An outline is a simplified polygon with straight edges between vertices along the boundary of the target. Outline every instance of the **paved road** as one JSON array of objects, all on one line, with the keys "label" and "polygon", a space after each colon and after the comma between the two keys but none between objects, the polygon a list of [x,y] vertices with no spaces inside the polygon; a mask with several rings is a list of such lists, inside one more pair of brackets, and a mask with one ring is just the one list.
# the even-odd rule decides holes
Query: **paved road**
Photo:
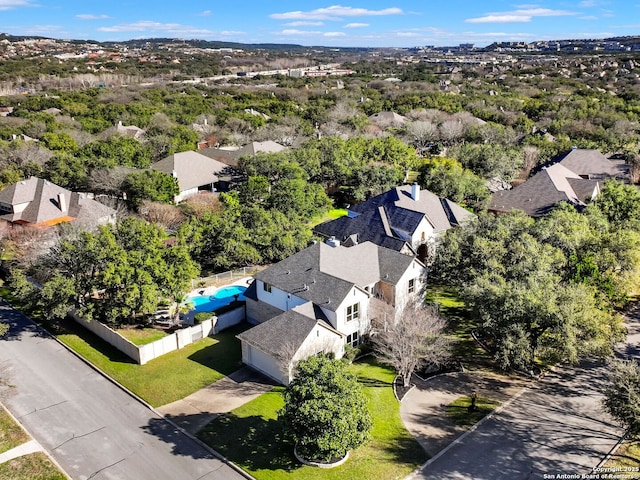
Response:
[{"label": "paved road", "polygon": [[563,367],[549,374],[535,386],[524,391],[521,396],[503,410],[485,422],[421,471],[415,478],[453,480],[457,479],[496,480],[543,479],[544,475],[573,474],[588,474],[617,442],[623,433],[601,409],[599,387],[604,382],[604,365],[586,362],[577,367]]},{"label": "paved road", "polygon": [[81,361],[18,312],[0,302],[0,319],[12,325],[7,337],[0,340],[0,364],[9,365],[11,382],[15,385],[14,393],[3,402],[7,407],[74,480],[102,480],[129,479],[178,480],[197,479],[204,480],[245,478],[160,417],[121,390]]}]

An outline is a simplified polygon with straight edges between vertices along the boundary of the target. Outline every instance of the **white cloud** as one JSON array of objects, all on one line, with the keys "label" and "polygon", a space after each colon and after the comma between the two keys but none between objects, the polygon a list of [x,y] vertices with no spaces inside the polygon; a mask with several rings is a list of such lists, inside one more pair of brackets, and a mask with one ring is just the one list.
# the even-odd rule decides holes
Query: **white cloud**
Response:
[{"label": "white cloud", "polygon": [[343,32],[327,32],[322,35],[325,37],[340,37],[345,36],[347,35]]},{"label": "white cloud", "polygon": [[577,17],[582,20],[586,20],[591,21],[600,19],[596,16],[592,15],[586,15],[588,16],[585,16]]},{"label": "white cloud", "polygon": [[[112,33],[120,33],[139,32],[147,34],[157,34],[159,33],[164,35],[182,38],[196,38],[203,37],[208,38],[220,36],[220,32],[200,28],[192,26],[173,23],[164,23],[149,21],[139,21],[137,22],[120,24],[107,27],[101,27],[96,30],[101,32]],[[236,35],[243,32],[227,32],[226,35]]]},{"label": "white cloud", "polygon": [[32,7],[37,6],[26,0],[0,0],[0,11],[12,10],[18,8],[28,7]]},{"label": "white cloud", "polygon": [[344,28],[362,28],[367,27],[370,25],[366,23],[349,23],[345,25]]},{"label": "white cloud", "polygon": [[212,11],[210,10],[206,10],[202,12],[197,15],[203,17],[208,17],[212,15]]},{"label": "white cloud", "polygon": [[271,14],[269,17],[277,20],[327,20],[338,21],[345,17],[381,16],[396,15],[404,14],[402,9],[394,7],[380,10],[371,10],[363,8],[346,7],[338,5],[307,11],[292,11],[288,12]]},{"label": "white cloud", "polygon": [[524,8],[508,12],[494,12],[486,14],[485,16],[467,19],[464,21],[467,23],[516,23],[529,22],[535,17],[571,16],[576,13],[564,10],[557,10],[541,8]]},{"label": "white cloud", "polygon": [[77,14],[75,17],[81,20],[98,20],[111,18],[107,15],[103,14],[99,15],[89,14]]},{"label": "white cloud", "polygon": [[293,21],[295,22],[291,22],[284,24],[287,26],[320,26],[324,25],[324,23],[320,21]]},{"label": "white cloud", "polygon": [[283,30],[277,33],[277,34],[290,36],[288,35],[318,35],[322,34],[322,32],[314,31],[306,31],[294,29],[285,29]]}]

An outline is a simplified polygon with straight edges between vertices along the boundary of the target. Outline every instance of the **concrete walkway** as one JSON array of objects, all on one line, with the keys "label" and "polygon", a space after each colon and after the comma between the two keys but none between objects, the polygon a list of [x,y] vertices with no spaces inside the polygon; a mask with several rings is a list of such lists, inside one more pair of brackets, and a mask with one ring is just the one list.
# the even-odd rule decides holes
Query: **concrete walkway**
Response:
[{"label": "concrete walkway", "polygon": [[44,451],[40,444],[36,441],[32,439],[12,449],[0,454],[0,464],[4,463],[13,459],[29,454],[37,452]]},{"label": "concrete walkway", "polygon": [[220,380],[178,401],[163,406],[156,409],[160,413],[192,434],[196,433],[217,416],[237,408],[272,389],[276,385],[271,380],[247,367],[243,367],[239,370]]},{"label": "concrete walkway", "polygon": [[485,397],[502,402],[506,401],[527,385],[527,381],[517,377],[512,377],[487,373],[465,373],[457,372],[437,376],[423,381],[414,377],[415,388],[405,395],[402,401],[400,411],[404,425],[417,440],[428,454],[432,457],[467,430],[452,422],[446,415],[446,407],[453,401],[461,396],[467,396],[476,391],[479,397]]}]

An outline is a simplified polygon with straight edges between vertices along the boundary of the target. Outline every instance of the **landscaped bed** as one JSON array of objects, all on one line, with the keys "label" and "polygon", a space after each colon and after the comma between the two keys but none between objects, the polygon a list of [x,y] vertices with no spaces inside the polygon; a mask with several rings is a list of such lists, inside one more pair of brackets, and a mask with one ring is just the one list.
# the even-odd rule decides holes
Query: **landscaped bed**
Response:
[{"label": "landscaped bed", "polygon": [[283,405],[282,388],[276,388],[239,408],[214,420],[198,434],[201,439],[259,480],[272,480],[284,478],[299,479],[389,479],[406,477],[427,459],[425,452],[404,427],[400,418],[399,404],[394,397],[391,385],[395,376],[392,370],[377,365],[372,358],[352,364],[349,369],[357,375],[369,401],[369,406],[373,419],[372,439],[364,446],[352,452],[349,459],[344,465],[328,470],[301,465],[294,457],[292,445],[282,438],[282,426],[277,419],[277,412]]}]

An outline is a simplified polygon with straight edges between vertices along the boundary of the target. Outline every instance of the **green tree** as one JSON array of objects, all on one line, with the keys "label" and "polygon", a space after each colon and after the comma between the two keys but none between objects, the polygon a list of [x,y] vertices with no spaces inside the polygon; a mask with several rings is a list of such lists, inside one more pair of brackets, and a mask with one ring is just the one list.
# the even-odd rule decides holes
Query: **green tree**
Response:
[{"label": "green tree", "polygon": [[179,192],[178,184],[176,179],[170,175],[156,170],[145,170],[138,172],[134,172],[127,175],[123,184],[123,188],[126,193],[128,202],[137,207],[144,200],[148,200],[166,203],[173,203],[175,197]]},{"label": "green tree", "polygon": [[640,192],[637,187],[630,185],[626,185],[621,182],[614,180],[608,180],[604,185],[600,193],[590,208],[595,208],[602,212],[610,223],[617,227],[628,227],[637,229],[640,225]]},{"label": "green tree", "polygon": [[368,440],[372,424],[372,419],[367,407],[367,401],[356,378],[347,372],[347,365],[341,361],[318,355],[299,362],[296,368],[296,375],[283,394],[285,406],[278,412],[278,417],[283,422],[287,436],[295,443],[297,451],[306,459],[326,461],[343,457],[350,450],[357,448]]},{"label": "green tree", "polygon": [[480,208],[489,197],[489,193],[484,180],[471,171],[466,169],[456,160],[436,157],[425,161],[419,170],[418,183],[438,196],[449,199],[455,202],[466,204],[476,209]]},{"label": "green tree", "polygon": [[605,410],[615,418],[626,430],[629,435],[633,437],[640,437],[640,368],[636,361],[630,360],[625,361],[619,360],[611,361],[609,376],[610,382],[605,389],[603,403]]}]

